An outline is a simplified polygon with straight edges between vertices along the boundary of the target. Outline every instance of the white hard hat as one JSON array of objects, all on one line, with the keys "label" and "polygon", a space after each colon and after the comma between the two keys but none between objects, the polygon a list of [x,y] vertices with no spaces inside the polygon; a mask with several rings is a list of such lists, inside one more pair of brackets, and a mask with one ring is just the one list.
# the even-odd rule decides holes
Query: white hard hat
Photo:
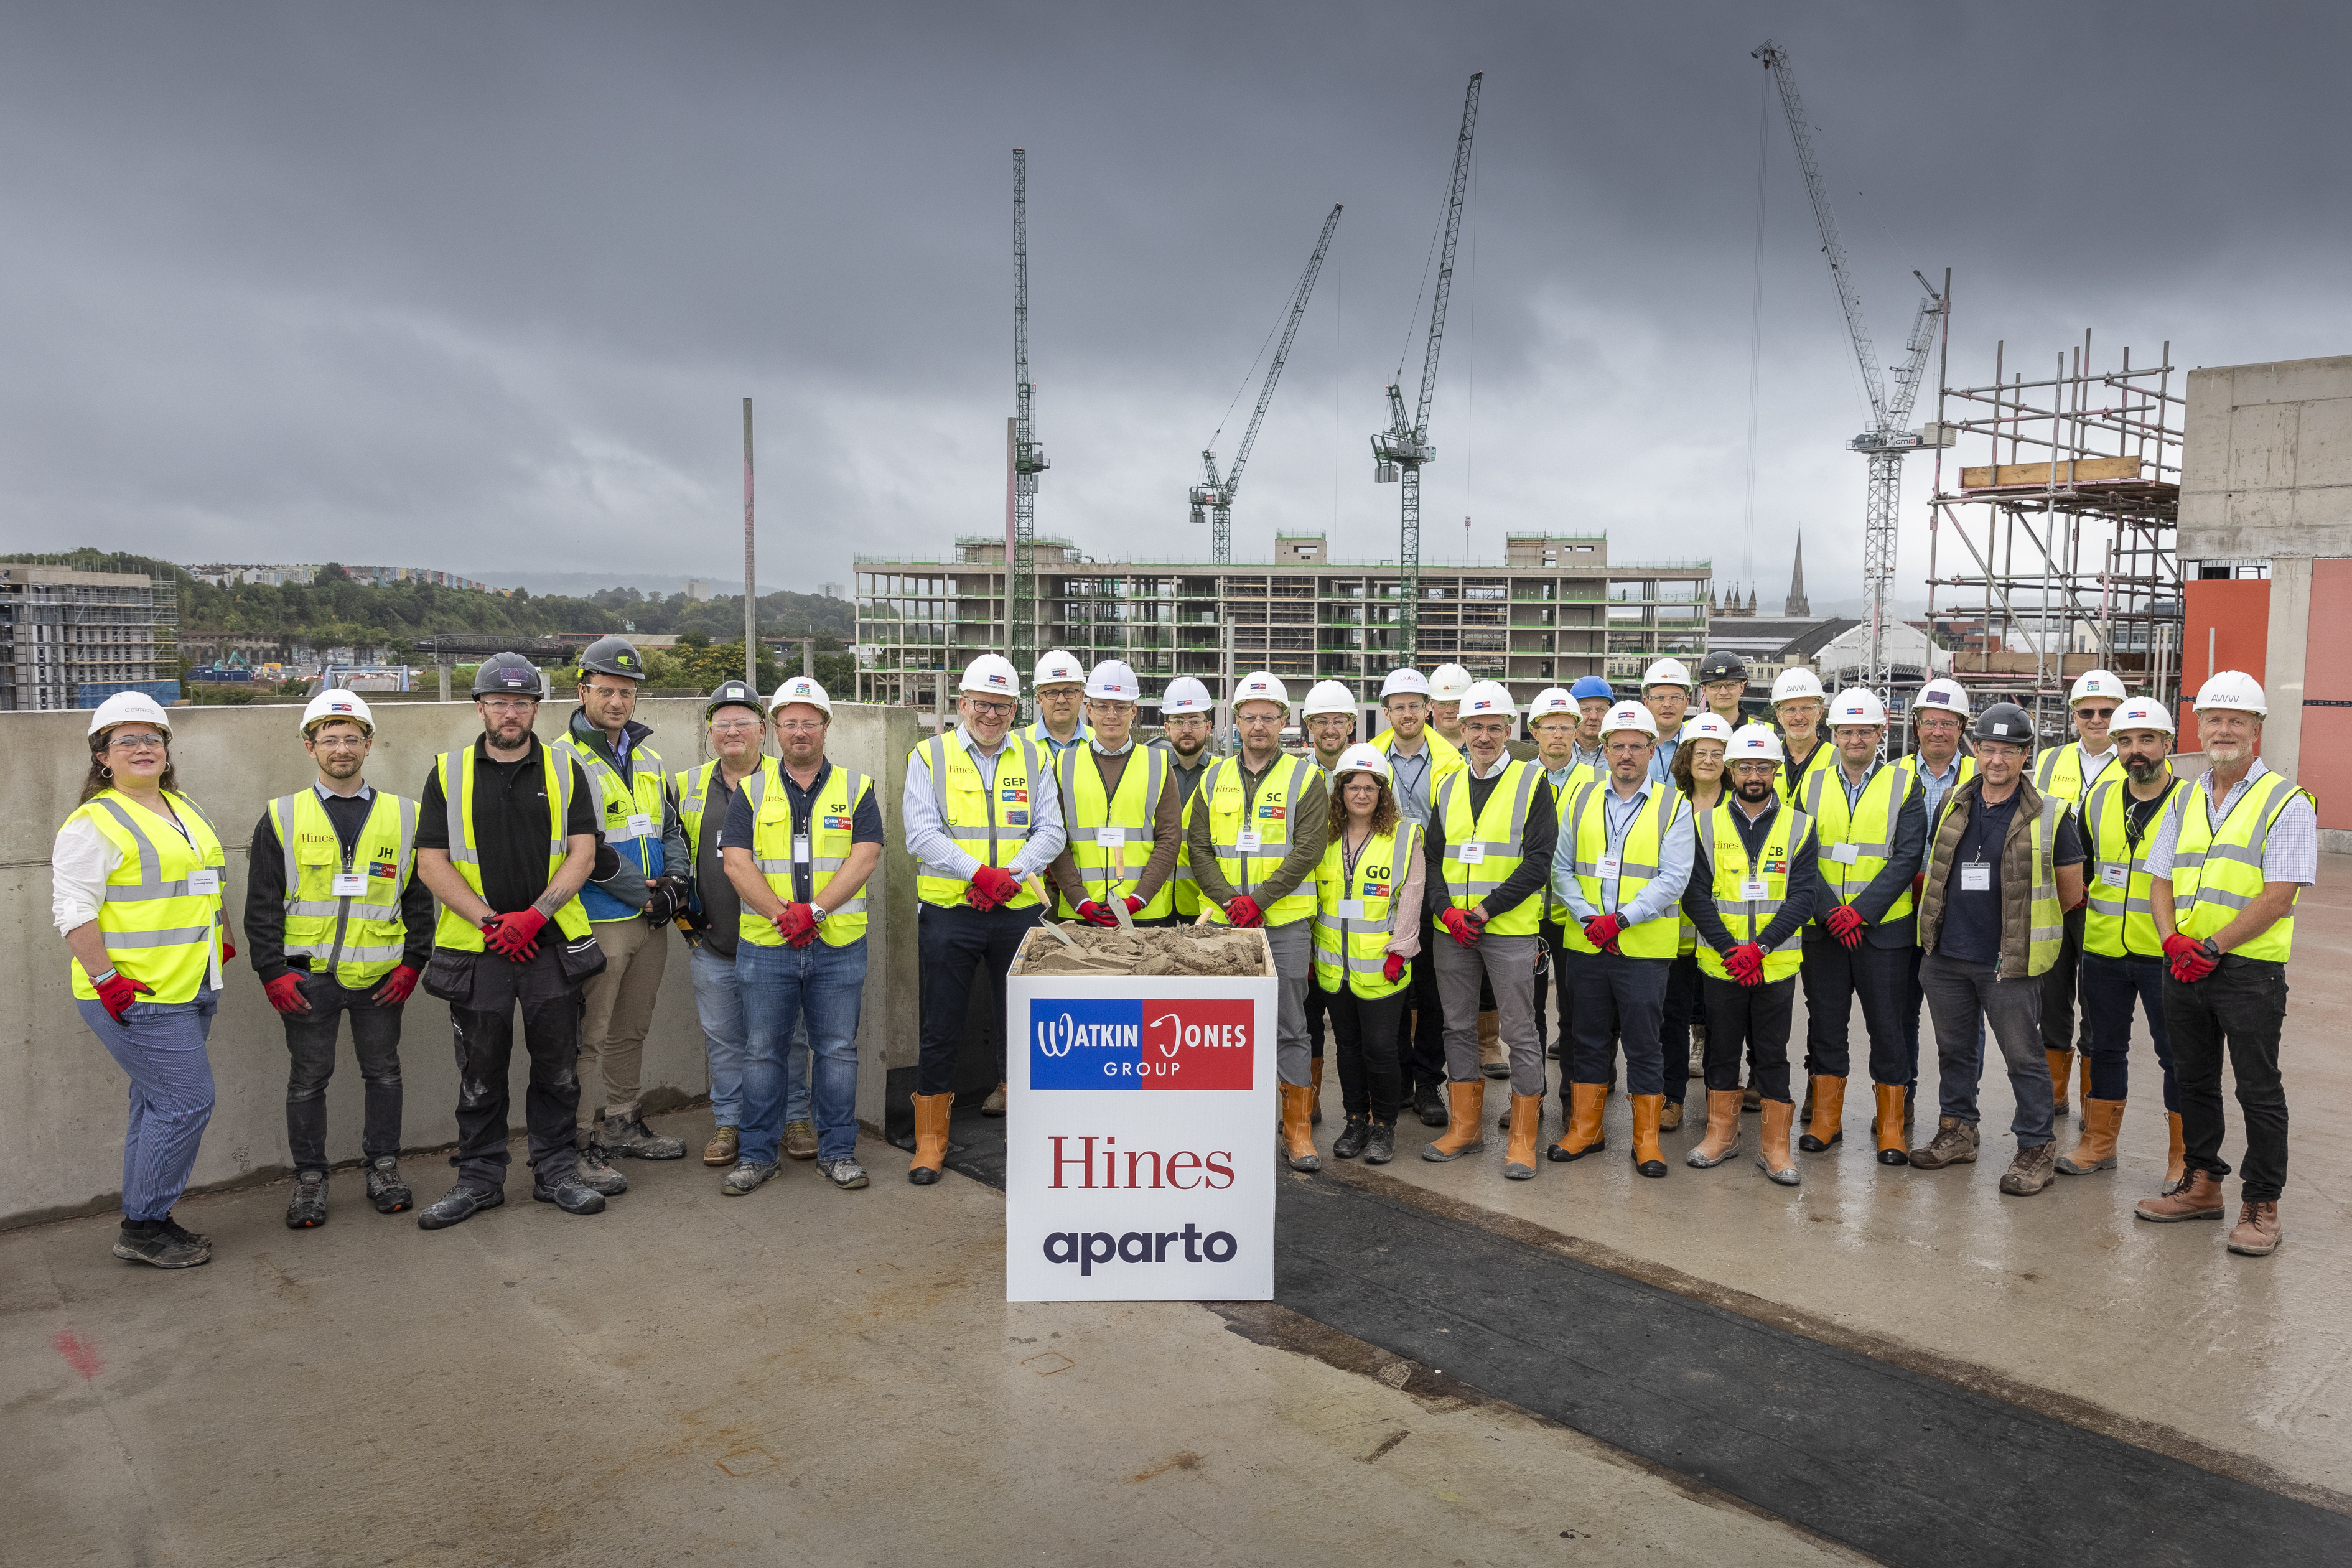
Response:
[{"label": "white hard hat", "polygon": [[1750,723],[1741,727],[1732,734],[1727,748],[1727,765],[1739,760],[1769,760],[1778,763],[1786,761],[1781,739],[1775,731],[1762,724]]},{"label": "white hard hat", "polygon": [[1811,668],[1801,666],[1784,670],[1775,680],[1770,700],[1775,706],[1783,701],[1802,699],[1822,699],[1825,695],[1817,676]]},{"label": "white hard hat", "polygon": [[1021,689],[1016,671],[1009,660],[997,654],[983,654],[973,659],[963,673],[960,685],[961,690],[1018,699]]},{"label": "white hard hat", "polygon": [[829,717],[832,712],[829,698],[824,687],[810,676],[799,675],[787,679],[777,689],[768,703],[768,710],[772,715],[787,704],[803,703],[816,707]]},{"label": "white hard hat", "polygon": [[1356,714],[1358,707],[1354,694],[1347,685],[1338,680],[1327,679],[1318,682],[1310,689],[1301,710],[1303,717],[1322,714]]},{"label": "white hard hat", "polygon": [[1645,705],[1633,702],[1621,702],[1612,707],[1601,722],[1600,734],[1604,741],[1615,731],[1628,729],[1636,730],[1655,741],[1658,732],[1655,720]]},{"label": "white hard hat", "polygon": [[2195,710],[2200,712],[2210,710],[2247,711],[2261,717],[2267,714],[2266,700],[2261,684],[2246,672],[2225,670],[2214,674],[2200,687],[2193,705]]},{"label": "white hard hat", "polygon": [[1922,688],[1912,706],[1915,712],[1923,709],[1936,709],[1952,712],[1965,719],[1970,715],[1970,706],[1965,690],[1956,680],[1937,679],[1929,682]]},{"label": "white hard hat", "polygon": [[1383,680],[1380,694],[1383,700],[1394,694],[1413,694],[1427,697],[1431,692],[1430,681],[1416,668],[1405,667],[1390,671]]},{"label": "white hard hat", "polygon": [[1259,670],[1244,677],[1236,688],[1232,701],[1235,714],[1244,703],[1255,700],[1270,700],[1281,705],[1286,715],[1290,705],[1286,685],[1270,672]]},{"label": "white hard hat", "polygon": [[1555,686],[1541,690],[1531,700],[1525,713],[1530,726],[1542,717],[1557,715],[1576,719],[1580,717],[1580,705],[1565,688]]},{"label": "white hard hat", "polygon": [[1055,649],[1045,654],[1035,664],[1033,689],[1041,689],[1049,685],[1084,684],[1087,679],[1085,668],[1074,655],[1066,650]]},{"label": "white hard hat", "polygon": [[354,722],[367,734],[373,735],[373,717],[369,705],[354,692],[341,689],[328,689],[310,700],[300,717],[299,732],[307,737],[316,724],[331,719]]},{"label": "white hard hat", "polygon": [[1474,681],[1468,671],[1459,664],[1449,663],[1439,666],[1433,673],[1429,684],[1431,695],[1437,701],[1460,700],[1471,687]]},{"label": "white hard hat", "polygon": [[1852,687],[1841,690],[1830,703],[1828,721],[1832,729],[1842,726],[1884,726],[1886,721],[1886,712],[1883,702],[1875,693],[1865,688]]},{"label": "white hard hat", "polygon": [[1091,699],[1112,700],[1140,701],[1140,689],[1139,681],[1129,664],[1117,659],[1107,659],[1098,663],[1087,679],[1084,695]]},{"label": "white hard hat", "polygon": [[2125,699],[2112,718],[2110,733],[2118,734],[2135,731],[2158,731],[2168,735],[2176,732],[2172,716],[2164,704],[2149,697]]},{"label": "white hard hat", "polygon": [[1162,716],[1188,713],[1210,714],[1214,710],[1213,700],[1203,683],[1192,677],[1181,677],[1171,682],[1160,700],[1160,710]]},{"label": "white hard hat", "polygon": [[1728,744],[1734,731],[1728,721],[1710,710],[1700,714],[1685,721],[1680,731],[1680,741],[1685,743],[1703,738],[1717,739]]},{"label": "white hard hat", "polygon": [[1645,670],[1642,679],[1642,688],[1644,692],[1654,685],[1675,685],[1689,689],[1694,685],[1689,670],[1680,660],[1669,657],[1654,661]]},{"label": "white hard hat", "polygon": [[1391,783],[1392,776],[1391,767],[1388,754],[1375,745],[1360,742],[1350,745],[1343,751],[1332,768],[1332,777],[1335,784],[1349,773],[1367,772],[1374,774],[1385,784]]},{"label": "white hard hat", "polygon": [[1470,684],[1460,695],[1459,717],[1465,721],[1475,716],[1486,717],[1499,716],[1516,721],[1517,706],[1506,687],[1496,681],[1481,680]]},{"label": "white hard hat", "polygon": [[151,695],[141,691],[126,691],[113,694],[105,699],[93,712],[86,733],[94,736],[108,729],[128,722],[148,722],[162,730],[169,740],[171,726],[163,708]]},{"label": "white hard hat", "polygon": [[2121,702],[2126,696],[2125,686],[2119,677],[2105,669],[2094,669],[2086,672],[2076,679],[2071,689],[2068,701],[2069,710],[2088,698],[2108,698]]}]

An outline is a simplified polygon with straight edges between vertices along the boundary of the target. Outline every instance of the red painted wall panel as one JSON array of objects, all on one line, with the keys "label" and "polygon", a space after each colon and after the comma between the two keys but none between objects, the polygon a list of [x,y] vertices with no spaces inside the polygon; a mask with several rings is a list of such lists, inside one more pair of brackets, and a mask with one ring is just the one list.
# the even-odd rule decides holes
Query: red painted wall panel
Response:
[{"label": "red painted wall panel", "polygon": [[[2184,632],[2180,686],[2184,697],[2176,721],[2180,729],[2179,749],[2191,752],[2200,748],[2191,705],[2196,691],[2213,671],[2238,669],[2265,681],[2269,582],[2263,579],[2196,579],[2184,584]],[[2316,628],[2321,618],[2318,591],[2315,583],[2312,624]]]}]

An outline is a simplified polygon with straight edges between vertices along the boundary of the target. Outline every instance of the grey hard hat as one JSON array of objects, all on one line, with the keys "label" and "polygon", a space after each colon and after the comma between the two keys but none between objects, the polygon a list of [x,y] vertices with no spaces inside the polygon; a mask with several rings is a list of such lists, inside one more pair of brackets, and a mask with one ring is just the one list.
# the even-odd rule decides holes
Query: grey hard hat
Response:
[{"label": "grey hard hat", "polygon": [[646,672],[642,657],[630,642],[618,635],[607,635],[590,644],[581,656],[579,667],[583,674],[598,673],[643,681]]},{"label": "grey hard hat", "polygon": [[1702,685],[1720,680],[1738,679],[1744,680],[1748,678],[1748,670],[1746,661],[1734,651],[1717,650],[1710,653],[1699,667],[1697,679]]},{"label": "grey hard hat", "polygon": [[543,685],[541,674],[528,659],[514,652],[500,652],[478,666],[471,689],[472,696],[498,693],[526,693],[535,699],[541,696]]},{"label": "grey hard hat", "polygon": [[2032,750],[2036,742],[2032,721],[2021,706],[2007,702],[1996,702],[1990,705],[1976,717],[1972,738],[1980,742],[1989,741],[2021,745]]},{"label": "grey hard hat", "polygon": [[755,713],[764,716],[765,707],[762,698],[755,689],[739,679],[731,679],[719,683],[706,699],[705,716],[708,721],[721,706],[739,705],[751,709]]}]

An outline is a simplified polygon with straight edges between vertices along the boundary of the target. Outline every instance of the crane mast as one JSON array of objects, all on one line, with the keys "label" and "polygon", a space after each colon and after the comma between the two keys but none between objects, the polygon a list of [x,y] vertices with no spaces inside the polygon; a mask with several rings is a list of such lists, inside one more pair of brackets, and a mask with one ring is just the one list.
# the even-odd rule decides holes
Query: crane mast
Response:
[{"label": "crane mast", "polygon": [[1026,276],[1025,152],[1013,149],[1015,412],[1009,422],[1007,460],[1007,647],[1009,656],[1023,678],[1034,667],[1037,652],[1037,594],[1035,571],[1034,508],[1039,476],[1049,466],[1034,432],[1034,387],[1030,378]]},{"label": "crane mast", "polygon": [[1213,518],[1213,562],[1223,565],[1231,560],[1231,509],[1240,480],[1340,216],[1342,206],[1335,205],[1325,223],[1310,259],[1295,289],[1279,342],[1243,438],[1229,470],[1220,479],[1213,446],[1202,453],[1205,482],[1189,490],[1192,523],[1200,524],[1206,515]]},{"label": "crane mast", "polygon": [[1402,482],[1398,634],[1399,663],[1412,664],[1416,656],[1420,563],[1420,468],[1436,456],[1428,437],[1428,427],[1466,185],[1483,71],[1470,77],[1458,136],[1417,405],[1409,423],[1399,381],[1386,388],[1391,416],[1389,428],[1371,437],[1376,482]]}]

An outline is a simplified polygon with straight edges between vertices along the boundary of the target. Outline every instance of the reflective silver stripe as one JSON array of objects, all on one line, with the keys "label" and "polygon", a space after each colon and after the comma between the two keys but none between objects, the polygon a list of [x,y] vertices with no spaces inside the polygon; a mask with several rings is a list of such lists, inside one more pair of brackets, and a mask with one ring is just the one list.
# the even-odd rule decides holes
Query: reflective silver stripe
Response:
[{"label": "reflective silver stripe", "polygon": [[607,844],[631,843],[640,838],[660,838],[662,829],[657,820],[649,825],[648,830],[641,834],[631,827],[626,817],[638,814],[633,781],[646,772],[637,768],[639,759],[651,764],[650,772],[657,775],[662,773],[660,754],[646,748],[632,750],[631,776],[625,778],[591,747],[583,746],[568,733],[549,749],[565,752],[579,762],[598,792],[600,807],[609,800],[609,790],[616,787],[625,809],[620,828],[604,831]]},{"label": "reflective silver stripe", "polygon": [[211,935],[215,928],[210,924],[196,927],[173,928],[136,932],[101,931],[108,951],[151,949],[186,945],[204,941]]},{"label": "reflective silver stripe", "polygon": [[448,854],[454,863],[479,866],[479,852],[472,846],[469,805],[472,752],[471,746],[443,755],[443,776]]},{"label": "reflective silver stripe", "polygon": [[2242,910],[2251,905],[2254,897],[2200,886],[2191,905],[2209,903],[2234,910]]},{"label": "reflective silver stripe", "polygon": [[2225,860],[2261,868],[2264,860],[2261,848],[2252,845],[2242,846],[2219,842],[2210,845],[2203,858],[2204,860]]}]

